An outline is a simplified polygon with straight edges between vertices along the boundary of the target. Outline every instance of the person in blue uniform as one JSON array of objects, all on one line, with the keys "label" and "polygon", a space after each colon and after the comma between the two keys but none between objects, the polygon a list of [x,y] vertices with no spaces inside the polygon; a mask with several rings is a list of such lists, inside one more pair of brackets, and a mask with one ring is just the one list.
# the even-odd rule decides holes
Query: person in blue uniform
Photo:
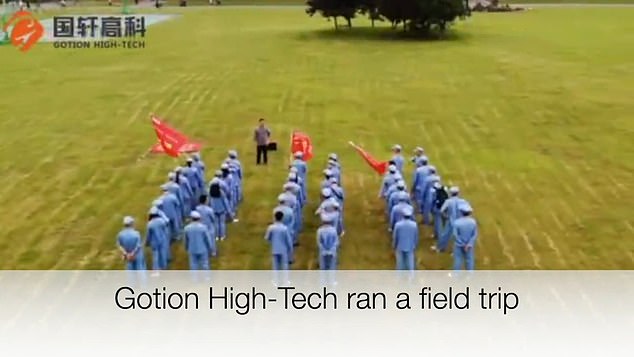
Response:
[{"label": "person in blue uniform", "polygon": [[320,270],[336,270],[337,262],[337,252],[339,245],[339,235],[335,226],[337,220],[337,216],[333,214],[325,213],[321,215],[322,224],[317,231],[317,243],[319,254]]},{"label": "person in blue uniform", "polygon": [[275,211],[274,216],[274,223],[268,227],[264,237],[265,240],[270,243],[272,259],[272,270],[288,270],[289,266],[289,255],[292,254],[293,246],[293,242],[291,234],[288,228],[283,223],[284,213],[280,211]]},{"label": "person in blue uniform", "polygon": [[152,270],[163,270],[167,269],[168,261],[168,252],[170,248],[169,242],[170,243],[166,228],[168,224],[159,214],[158,208],[152,207],[149,213],[149,219],[146,228],[146,239],[145,243],[147,247],[150,247],[152,254]]},{"label": "person in blue uniform", "polygon": [[404,219],[396,224],[393,233],[392,247],[395,253],[396,259],[396,270],[415,270],[415,253],[419,240],[419,232],[417,224],[413,217],[413,209],[409,208],[403,211]]},{"label": "person in blue uniform", "polygon": [[216,251],[215,242],[206,226],[200,222],[201,216],[197,211],[193,211],[190,216],[192,221],[184,228],[184,243],[185,249],[188,253],[189,257],[190,270],[210,270],[210,256],[216,256]]},{"label": "person in blue uniform", "polygon": [[123,229],[117,234],[117,244],[125,262],[126,270],[145,270],[146,266],[144,256],[142,241],[140,233],[134,228],[134,218],[127,216],[123,220]]},{"label": "person in blue uniform", "polygon": [[472,216],[472,207],[465,201],[458,206],[458,209],[462,215],[462,217],[456,219],[453,224],[455,239],[453,254],[454,261],[453,268],[455,270],[460,270],[464,268],[466,270],[475,270],[475,256],[474,251],[478,233],[477,222]]}]

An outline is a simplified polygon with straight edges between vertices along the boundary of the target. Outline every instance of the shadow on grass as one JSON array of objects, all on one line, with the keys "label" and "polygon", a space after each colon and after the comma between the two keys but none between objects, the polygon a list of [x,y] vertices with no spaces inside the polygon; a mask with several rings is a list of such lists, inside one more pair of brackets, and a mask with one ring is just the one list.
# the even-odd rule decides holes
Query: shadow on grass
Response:
[{"label": "shadow on grass", "polygon": [[405,32],[401,28],[395,29],[384,27],[364,27],[340,28],[336,30],[334,28],[300,32],[296,37],[301,40],[319,40],[330,41],[334,40],[357,41],[374,41],[397,42],[465,42],[471,38],[470,34],[466,32],[461,32],[450,29],[442,34],[435,33]]}]

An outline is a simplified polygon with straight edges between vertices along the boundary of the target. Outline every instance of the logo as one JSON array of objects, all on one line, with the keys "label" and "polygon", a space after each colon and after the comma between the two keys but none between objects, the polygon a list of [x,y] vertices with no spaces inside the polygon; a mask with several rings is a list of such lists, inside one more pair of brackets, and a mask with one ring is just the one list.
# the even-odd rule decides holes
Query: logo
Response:
[{"label": "logo", "polygon": [[21,51],[26,52],[32,48],[44,34],[44,28],[36,18],[30,12],[21,10],[15,13],[3,26],[3,31],[8,33],[9,27],[13,25],[13,27],[9,36],[11,43]]}]

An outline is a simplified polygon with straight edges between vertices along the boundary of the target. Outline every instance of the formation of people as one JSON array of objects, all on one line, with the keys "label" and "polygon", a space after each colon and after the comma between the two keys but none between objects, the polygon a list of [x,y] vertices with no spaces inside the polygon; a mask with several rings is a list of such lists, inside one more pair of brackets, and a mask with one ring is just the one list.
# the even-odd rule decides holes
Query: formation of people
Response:
[{"label": "formation of people", "polygon": [[[118,246],[129,270],[143,270],[147,268],[144,247],[148,247],[151,252],[151,265],[154,270],[167,270],[172,259],[173,246],[181,241],[189,257],[189,265],[192,270],[210,270],[210,259],[218,255],[218,243],[227,239],[227,222],[237,222],[238,209],[243,200],[242,184],[243,176],[242,165],[235,150],[230,150],[227,157],[210,181],[206,183],[206,169],[199,153],[193,154],[185,163],[168,174],[168,181],[161,186],[161,195],[153,201],[148,213],[145,236],[135,229],[135,219],[127,215],[123,220],[124,227],[117,236]],[[420,244],[421,230],[415,213],[421,215],[420,224],[431,226],[435,243],[431,248],[438,253],[447,252],[452,242],[453,270],[473,270],[475,266],[474,248],[479,233],[471,205],[461,195],[458,186],[445,187],[435,166],[431,164],[423,149],[418,147],[410,161],[415,166],[409,190],[403,173],[406,163],[401,146],[395,145],[393,149],[394,154],[382,179],[379,195],[384,201],[386,219],[398,270],[416,270],[415,253]],[[264,238],[270,245],[273,270],[289,270],[293,263],[296,249],[301,243],[300,236],[303,231],[304,214],[308,201],[308,166],[301,152],[295,152],[273,212],[273,223],[268,226]],[[342,170],[337,154],[330,153],[319,189],[320,200],[314,213],[321,223],[316,232],[319,266],[321,270],[336,270],[338,265],[338,253],[344,233],[344,208],[345,196],[342,184]]]},{"label": "formation of people", "polygon": [[460,189],[456,186],[447,187],[443,184],[436,167],[432,166],[422,147],[416,148],[410,161],[415,167],[409,192],[403,175],[403,171],[406,161],[402,154],[402,147],[396,144],[393,148],[393,155],[382,181],[379,195],[385,202],[385,212],[388,222],[388,230],[391,234],[392,244],[396,259],[396,268],[400,270],[415,270],[415,253],[420,241],[420,233],[414,212],[420,212],[422,224],[433,227],[433,237],[437,242],[430,248],[439,253],[446,252],[453,239],[453,270],[473,270],[475,266],[474,248],[478,235],[477,224],[472,215],[473,210],[469,202],[460,195]]},{"label": "formation of people", "polygon": [[183,166],[179,166],[168,174],[168,181],[160,186],[162,194],[153,201],[148,213],[145,237],[135,227],[135,219],[129,215],[123,218],[124,227],[117,236],[117,243],[128,270],[143,270],[147,268],[144,247],[148,247],[151,251],[152,270],[166,270],[172,260],[173,246],[181,240],[189,258],[190,270],[210,270],[210,259],[218,254],[218,241],[224,241],[227,237],[227,222],[238,222],[237,211],[243,200],[242,185],[242,165],[235,150],[229,150],[228,155],[210,181],[206,183],[206,167],[198,152],[188,158]]},{"label": "formation of people", "polygon": [[[272,270],[288,270],[294,261],[295,248],[300,245],[300,234],[303,230],[304,209],[308,202],[307,187],[308,166],[304,160],[302,152],[296,152],[290,165],[286,182],[282,185],[282,192],[277,198],[278,204],[273,211],[273,223],[266,229],[265,240],[269,242],[271,247],[272,265]],[[340,238],[344,235],[343,214],[344,191],[340,184],[341,176],[341,167],[335,153],[329,155],[326,169],[323,171],[324,177],[320,188],[321,200],[315,213],[322,223],[316,233],[320,270],[335,270],[337,266],[337,254],[340,244]]]}]

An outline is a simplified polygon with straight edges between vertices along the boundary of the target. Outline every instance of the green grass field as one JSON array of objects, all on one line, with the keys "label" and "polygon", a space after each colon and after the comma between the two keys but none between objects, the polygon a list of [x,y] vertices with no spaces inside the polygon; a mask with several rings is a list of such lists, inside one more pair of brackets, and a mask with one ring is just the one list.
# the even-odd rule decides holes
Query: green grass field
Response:
[{"label": "green grass field", "polygon": [[[301,9],[220,8],[195,11],[188,8],[178,19],[149,27],[145,50],[56,49],[42,42],[26,55],[9,46],[0,47],[0,119],[0,269],[118,269],[123,266],[113,243],[123,215],[132,214],[141,222],[176,160],[160,155],[136,161],[157,140],[149,123],[149,112],[158,113],[184,132],[207,143],[202,154],[209,170],[215,170],[229,148],[238,148],[245,170],[245,199],[238,224],[230,226],[230,238],[221,244],[221,256],[211,264],[221,269],[268,269],[269,249],[262,238],[286,174],[288,137],[293,128],[308,132],[314,140],[316,158],[310,162],[310,204],[295,269],[315,269],[317,264],[314,234],[318,223],[311,214],[317,203],[317,188],[327,153],[338,152],[343,164],[346,195],[346,233],[340,255],[341,269],[390,269],[394,266],[381,205],[376,196],[380,180],[346,143],[353,140],[381,158],[388,158],[391,144],[401,143],[409,153],[417,144],[424,147],[446,183],[459,185],[474,209],[482,231],[476,252],[478,269],[634,269],[634,184],[634,96],[634,8],[599,8],[541,9],[515,14],[478,14],[456,27],[447,41],[394,40],[389,29],[333,32],[331,22],[306,16]],[[269,167],[255,167],[251,131],[258,117],[265,116],[283,150],[273,155]],[[427,228],[417,256],[420,269],[447,269],[451,256],[434,254],[428,249],[432,242]],[[187,268],[186,255],[178,246],[174,268]]]}]

